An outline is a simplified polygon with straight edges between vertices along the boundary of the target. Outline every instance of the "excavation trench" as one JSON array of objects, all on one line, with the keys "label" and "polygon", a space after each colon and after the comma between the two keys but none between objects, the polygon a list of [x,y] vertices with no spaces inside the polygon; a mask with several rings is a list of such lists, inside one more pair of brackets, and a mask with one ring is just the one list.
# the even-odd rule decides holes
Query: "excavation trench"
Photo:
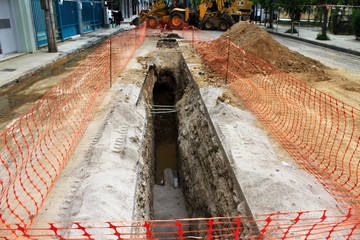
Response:
[{"label": "excavation trench", "polygon": [[[199,91],[182,55],[176,47],[169,49],[158,49],[154,62],[150,66],[142,87],[141,98],[148,107],[147,112],[148,117],[143,154],[143,159],[149,159],[144,163],[137,193],[137,218],[171,219],[228,216],[252,216],[251,212],[225,152],[217,135]],[[251,224],[247,221],[242,227],[241,238],[257,233],[257,227]],[[175,226],[174,229],[155,229],[155,232],[176,231]],[[191,228],[202,230],[200,224],[192,224]],[[207,233],[199,233],[203,238]]]}]

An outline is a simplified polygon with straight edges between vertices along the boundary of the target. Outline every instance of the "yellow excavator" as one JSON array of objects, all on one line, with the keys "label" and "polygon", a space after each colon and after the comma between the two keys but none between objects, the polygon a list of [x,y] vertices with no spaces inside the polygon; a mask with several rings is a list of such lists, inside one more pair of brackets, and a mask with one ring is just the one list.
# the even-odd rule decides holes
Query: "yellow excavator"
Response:
[{"label": "yellow excavator", "polygon": [[168,2],[167,2],[163,0],[156,0],[149,10],[142,10],[139,15],[139,17],[137,17],[129,23],[131,24],[129,25],[139,25],[145,21],[146,21],[147,26],[151,28],[157,28],[160,23],[164,23],[168,22],[169,16],[169,11]]},{"label": "yellow excavator", "polygon": [[[230,4],[224,0],[201,0],[199,3],[199,0],[156,0],[150,10],[142,11],[139,15],[139,17],[134,19],[131,23],[133,25],[138,25],[145,21],[148,27],[152,28],[156,28],[160,25],[163,27],[174,29],[182,29],[184,22],[208,30],[217,29],[223,31],[225,31],[233,25],[234,21],[231,14],[239,14],[239,8],[242,4]],[[245,0],[234,0],[244,2]]]},{"label": "yellow excavator", "polygon": [[252,6],[253,4],[251,0],[236,0],[231,3],[230,7],[227,8],[228,13],[230,13],[233,18],[235,22],[239,22],[241,20],[243,21],[250,20],[251,10],[252,12]]},{"label": "yellow excavator", "polygon": [[231,12],[228,7],[225,6],[226,2],[223,1],[225,0],[202,0],[198,6],[199,19],[199,23],[200,27],[206,30],[219,29],[217,30],[225,31],[231,27],[234,23],[233,19],[231,15]]}]

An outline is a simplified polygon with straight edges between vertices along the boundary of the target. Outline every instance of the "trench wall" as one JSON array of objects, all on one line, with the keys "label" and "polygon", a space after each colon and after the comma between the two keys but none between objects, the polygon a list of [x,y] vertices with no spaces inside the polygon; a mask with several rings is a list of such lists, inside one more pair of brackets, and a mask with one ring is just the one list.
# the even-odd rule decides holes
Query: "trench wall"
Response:
[{"label": "trench wall", "polygon": [[151,114],[147,111],[147,122],[145,128],[143,139],[142,148],[142,158],[143,162],[138,162],[138,176],[137,180],[136,201],[134,212],[134,219],[154,219],[153,200],[153,192],[151,186],[155,185],[154,184],[154,161],[155,157],[154,150],[154,144],[153,133],[154,129],[151,120],[152,122]]},{"label": "trench wall", "polygon": [[[145,133],[143,137],[143,146],[141,150],[142,154],[143,162],[139,162],[139,175],[137,184],[136,201],[136,206],[135,213],[136,219],[153,219],[154,215],[153,205],[153,194],[152,187],[154,184],[155,158],[155,144],[154,133],[153,118],[150,107],[153,103],[152,96],[152,91],[154,82],[156,78],[155,73],[153,68],[149,68],[147,72],[136,104],[144,104],[146,111],[146,117],[147,121],[145,127]],[[138,229],[134,229],[137,231]]]},{"label": "trench wall", "polygon": [[[183,58],[180,58],[181,72],[179,78],[186,83],[182,98],[176,103],[179,133],[178,139],[180,167],[180,179],[187,202],[187,207],[191,218],[221,216],[238,216],[236,215],[248,216],[251,220],[251,213],[241,189],[235,177],[233,170],[222,146],[200,94],[199,90]],[[256,227],[244,222],[242,228],[241,237],[256,234]]]}]

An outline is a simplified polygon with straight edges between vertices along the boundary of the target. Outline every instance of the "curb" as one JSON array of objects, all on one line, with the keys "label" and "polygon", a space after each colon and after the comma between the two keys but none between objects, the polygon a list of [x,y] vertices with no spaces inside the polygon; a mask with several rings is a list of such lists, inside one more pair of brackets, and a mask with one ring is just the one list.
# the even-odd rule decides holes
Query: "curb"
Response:
[{"label": "curb", "polygon": [[357,56],[360,56],[360,52],[358,51],[353,50],[340,47],[324,43],[306,39],[298,37],[285,34],[276,32],[269,30],[267,30],[268,33],[292,39],[299,41],[302,41],[311,44],[338,51],[343,52]]}]

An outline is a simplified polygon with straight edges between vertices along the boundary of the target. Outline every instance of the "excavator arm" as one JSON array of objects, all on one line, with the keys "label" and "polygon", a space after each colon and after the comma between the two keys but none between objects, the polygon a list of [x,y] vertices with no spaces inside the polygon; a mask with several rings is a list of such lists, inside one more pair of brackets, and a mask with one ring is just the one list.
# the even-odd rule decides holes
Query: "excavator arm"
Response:
[{"label": "excavator arm", "polygon": [[205,15],[208,10],[208,8],[211,8],[213,3],[212,4],[213,0],[202,0],[198,6],[199,12],[199,21],[203,21]]},{"label": "excavator arm", "polygon": [[199,9],[199,20],[202,21],[208,11],[213,12],[222,13],[226,11],[225,5],[225,1],[223,0],[202,0],[199,5],[198,7]]},{"label": "excavator arm", "polygon": [[167,6],[167,2],[163,0],[157,0],[154,4],[149,11],[141,11],[138,17],[131,21],[130,25],[136,25],[136,26],[142,23],[147,19],[150,17],[153,17],[160,18],[168,14]]}]

